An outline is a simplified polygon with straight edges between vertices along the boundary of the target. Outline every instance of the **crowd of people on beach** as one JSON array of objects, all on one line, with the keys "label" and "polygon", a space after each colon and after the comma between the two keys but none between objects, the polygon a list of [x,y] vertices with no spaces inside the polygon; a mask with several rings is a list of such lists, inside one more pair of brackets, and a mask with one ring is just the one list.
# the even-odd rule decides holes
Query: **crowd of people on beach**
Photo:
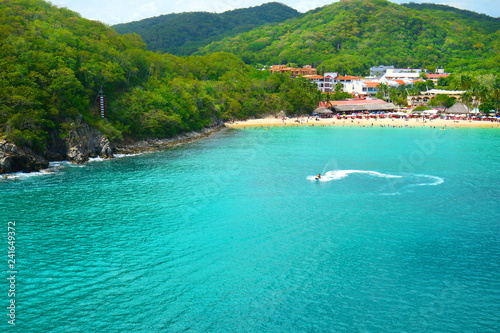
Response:
[{"label": "crowd of people on beach", "polygon": [[462,115],[444,114],[403,114],[402,112],[386,113],[374,113],[360,112],[362,113],[342,114],[330,114],[326,116],[314,115],[307,115],[294,117],[286,116],[278,116],[261,119],[256,119],[240,121],[233,121],[225,124],[230,127],[254,127],[295,126],[319,126],[323,127],[328,126],[353,126],[372,127],[376,126],[385,127],[428,127],[435,128],[442,127],[446,128],[459,127],[500,127],[500,116],[482,116],[467,114]]}]

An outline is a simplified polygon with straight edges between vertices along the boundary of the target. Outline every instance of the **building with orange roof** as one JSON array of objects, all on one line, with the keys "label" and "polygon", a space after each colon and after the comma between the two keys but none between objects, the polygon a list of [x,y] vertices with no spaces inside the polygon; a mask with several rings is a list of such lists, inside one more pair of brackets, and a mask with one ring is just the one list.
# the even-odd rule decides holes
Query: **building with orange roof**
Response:
[{"label": "building with orange roof", "polygon": [[346,76],[337,78],[338,81],[343,84],[345,92],[353,94],[354,96],[363,97],[374,96],[378,91],[378,87],[380,83],[377,81],[372,81],[364,80],[363,78],[355,76]]},{"label": "building with orange roof", "polygon": [[325,93],[329,93],[334,91],[336,82],[336,80],[335,80],[338,75],[338,73],[326,73],[323,75],[305,75],[304,77],[314,82],[318,85],[318,89]]},{"label": "building with orange roof", "polygon": [[288,72],[290,73],[292,77],[306,76],[313,75],[317,75],[317,70],[311,66],[307,65],[302,68],[298,68],[288,67],[284,65],[272,65],[270,69],[271,73],[283,73]]},{"label": "building with orange roof", "polygon": [[343,83],[352,83],[354,81],[364,79],[361,77],[355,76],[351,76],[347,75],[349,76],[343,76],[337,77],[337,81]]},{"label": "building with orange roof", "polygon": [[439,79],[440,78],[446,78],[451,74],[447,73],[449,74],[427,74],[427,78],[433,81],[436,86]]}]

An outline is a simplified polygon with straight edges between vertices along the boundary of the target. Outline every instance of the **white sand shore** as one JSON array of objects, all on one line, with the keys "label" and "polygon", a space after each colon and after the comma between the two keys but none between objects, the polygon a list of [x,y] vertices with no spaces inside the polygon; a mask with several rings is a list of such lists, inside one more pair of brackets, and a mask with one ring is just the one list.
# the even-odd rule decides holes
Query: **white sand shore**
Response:
[{"label": "white sand shore", "polygon": [[450,128],[455,127],[468,127],[491,128],[500,128],[500,122],[482,121],[456,120],[435,119],[431,120],[427,119],[424,123],[422,119],[392,119],[388,118],[378,119],[350,119],[322,118],[316,119],[311,117],[293,118],[287,119],[283,121],[281,118],[270,117],[261,119],[253,119],[244,121],[228,122],[224,124],[228,127],[241,128],[250,127],[303,126],[347,126],[376,127],[382,126],[387,127],[446,127]]}]

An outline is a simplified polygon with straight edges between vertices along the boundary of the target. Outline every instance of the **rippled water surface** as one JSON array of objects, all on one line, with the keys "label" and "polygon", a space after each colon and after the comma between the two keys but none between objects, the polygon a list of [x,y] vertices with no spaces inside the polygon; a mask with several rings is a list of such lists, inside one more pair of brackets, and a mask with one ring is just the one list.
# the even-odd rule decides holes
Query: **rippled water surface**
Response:
[{"label": "rippled water surface", "polygon": [[[16,330],[20,332],[460,332],[499,332],[500,324],[500,131],[493,129],[470,129],[322,128],[229,129],[207,139],[160,152],[105,161],[96,160],[82,167],[61,163],[52,164],[51,171],[30,175],[16,174],[0,180],[0,220],[5,254],[7,250],[7,221],[16,221]],[[6,309],[8,283],[3,282],[3,304]],[[2,327],[7,327],[7,310],[4,310]]]}]

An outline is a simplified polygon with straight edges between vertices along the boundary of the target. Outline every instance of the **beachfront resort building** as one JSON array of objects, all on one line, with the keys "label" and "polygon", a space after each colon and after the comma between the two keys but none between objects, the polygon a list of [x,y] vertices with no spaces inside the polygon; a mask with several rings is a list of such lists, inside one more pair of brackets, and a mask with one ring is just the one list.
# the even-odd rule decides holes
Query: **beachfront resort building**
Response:
[{"label": "beachfront resort building", "polygon": [[340,114],[347,114],[369,112],[393,112],[397,110],[397,107],[392,103],[388,103],[385,101],[378,99],[369,98],[365,99],[353,99],[338,101],[320,102],[319,107],[330,109],[335,113]]},{"label": "beachfront resort building", "polygon": [[439,95],[446,95],[450,97],[454,98],[458,100],[462,95],[466,91],[454,91],[434,89],[422,92],[418,95],[413,95],[415,96],[408,95],[407,100],[408,105],[412,107],[416,107],[420,106],[425,105],[432,99]]}]

